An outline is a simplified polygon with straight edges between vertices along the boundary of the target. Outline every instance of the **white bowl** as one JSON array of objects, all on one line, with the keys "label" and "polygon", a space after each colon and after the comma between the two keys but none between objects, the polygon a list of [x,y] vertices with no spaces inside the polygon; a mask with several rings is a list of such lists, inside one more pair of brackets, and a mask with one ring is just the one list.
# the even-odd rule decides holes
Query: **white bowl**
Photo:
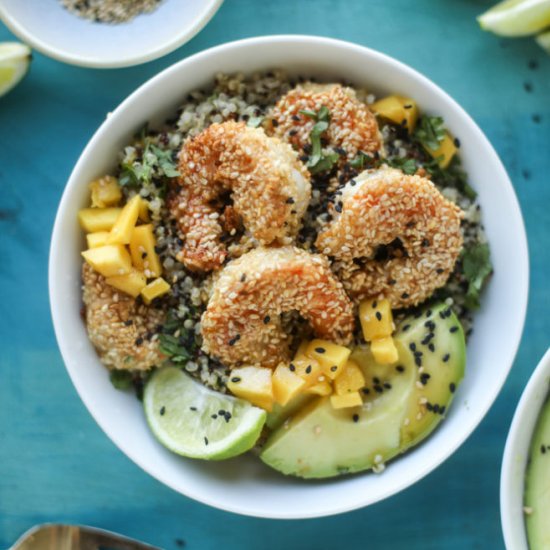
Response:
[{"label": "white bowl", "polygon": [[517,406],[506,442],[501,472],[500,487],[500,498],[501,520],[507,550],[528,550],[528,545],[523,511],[525,475],[531,442],[534,430],[542,408],[550,388],[550,347],[532,374]]},{"label": "white bowl", "polygon": [[[302,518],[335,514],[374,503],[411,485],[443,462],[471,433],[491,406],[505,380],[514,358],[523,328],[528,290],[528,263],[526,239],[521,214],[512,186],[497,155],[478,127],[456,102],[430,81],[410,68],[380,53],[349,43],[324,38],[303,36],[275,36],[249,39],[218,46],[184,60],[167,69],[142,86],[121,104],[101,126],[83,152],[70,178],[60,204],[53,233],[49,269],[50,298],[57,339],[69,373],[82,399],[100,426],[120,449],[145,470],[168,486],[192,498],[219,508],[248,515],[277,518]],[[467,373],[447,418],[426,442],[390,464],[382,475],[365,474],[313,483],[285,477],[266,468],[256,457],[246,456],[223,463],[206,463],[184,459],[170,453],[157,443],[145,423],[140,404],[134,396],[114,390],[87,337],[81,318],[80,266],[83,237],[75,213],[89,201],[87,182],[113,169],[118,151],[147,120],[161,121],[174,112],[188,91],[210,85],[216,72],[250,71],[281,67],[294,74],[305,73],[323,79],[339,78],[365,86],[379,93],[399,92],[415,98],[423,111],[443,115],[452,133],[460,138],[462,158],[484,209],[484,222],[491,247],[495,273],[485,294],[468,347]]]},{"label": "white bowl", "polygon": [[97,23],[81,18],[67,11],[58,0],[0,0],[0,17],[14,34],[40,52],[63,62],[83,66],[101,68],[126,67],[155,59],[171,52],[195,36],[213,16],[224,0],[166,0],[152,13],[141,15],[127,23],[114,25]]}]

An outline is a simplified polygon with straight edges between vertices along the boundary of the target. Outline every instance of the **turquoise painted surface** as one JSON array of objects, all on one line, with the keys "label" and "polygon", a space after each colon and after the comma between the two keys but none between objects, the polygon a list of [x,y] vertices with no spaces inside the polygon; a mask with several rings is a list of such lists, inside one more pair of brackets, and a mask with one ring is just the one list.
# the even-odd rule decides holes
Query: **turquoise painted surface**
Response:
[{"label": "turquoise painted surface", "polygon": [[[13,92],[0,100],[0,545],[5,548],[25,529],[43,520],[81,522],[119,531],[167,548],[209,549],[350,548],[426,550],[430,549],[503,548],[498,507],[499,470],[506,433],[521,390],[550,341],[550,293],[547,274],[550,269],[550,180],[550,60],[529,40],[504,41],[479,31],[473,17],[492,2],[479,0],[370,0],[279,0],[275,2],[228,0],[199,37],[166,58],[139,67],[108,72],[70,67],[36,54],[29,77]],[[388,53],[426,74],[458,100],[481,126],[500,154],[512,178],[524,212],[531,252],[531,294],[524,338],[509,380],[488,416],[467,443],[441,467],[409,490],[371,507],[338,517],[298,522],[276,522],[241,517],[214,510],[180,496],[149,477],[123,456],[97,427],[77,397],[62,364],[52,331],[47,294],[47,265],[49,238],[58,200],[79,153],[107,113],[142,82],[179,59],[213,45],[247,36],[285,32],[318,34],[350,40]],[[0,41],[13,38],[0,24]],[[529,61],[536,61],[537,69],[529,69]]]}]

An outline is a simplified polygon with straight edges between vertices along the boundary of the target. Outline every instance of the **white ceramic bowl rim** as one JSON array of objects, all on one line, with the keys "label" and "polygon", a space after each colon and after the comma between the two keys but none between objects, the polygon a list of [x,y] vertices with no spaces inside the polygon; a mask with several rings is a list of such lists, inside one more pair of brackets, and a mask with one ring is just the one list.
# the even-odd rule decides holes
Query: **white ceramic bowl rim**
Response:
[{"label": "white ceramic bowl rim", "polygon": [[550,390],[550,347],[532,374],[521,396],[514,415],[506,442],[501,471],[500,490],[501,523],[507,550],[528,550],[523,509],[523,505],[525,474],[533,433],[543,405]]},{"label": "white ceramic bowl rim", "polygon": [[88,55],[78,55],[73,52],[56,47],[34,34],[3,6],[0,0],[0,18],[13,33],[36,50],[59,61],[74,65],[92,68],[121,68],[141,64],[161,57],[175,50],[190,40],[201,31],[219,9],[224,0],[208,0],[200,16],[191,25],[182,28],[179,33],[167,38],[146,53],[139,53],[121,58],[114,56],[109,59]]},{"label": "white ceramic bowl rim", "polygon": [[[49,286],[53,321],[60,349],[75,387],[90,412],[103,430],[124,453],[151,475],[175,490],[203,503],[225,510],[252,516],[288,519],[325,516],[344,512],[371,504],[396,493],[411,485],[426,475],[452,454],[467,438],[483,418],[503,385],[518,347],[525,319],[528,287],[528,262],[526,236],[520,210],[513,189],[500,160],[482,132],[456,102],[429,80],[407,66],[383,54],[351,43],[319,37],[292,35],[280,35],[246,39],[218,46],[194,55],[168,68],[147,82],[127,98],[100,127],[86,147],[74,169],[61,200],[53,232],[49,268]],[[335,55],[349,55],[375,66],[387,68],[388,74],[402,79],[418,93],[423,93],[437,104],[437,109],[452,123],[460,123],[483,156],[483,166],[491,166],[492,181],[499,181],[497,202],[503,200],[507,218],[503,231],[516,246],[505,243],[513,260],[507,270],[504,264],[497,267],[495,278],[484,296],[484,302],[496,318],[503,316],[503,289],[498,277],[511,278],[515,291],[506,304],[513,312],[505,329],[506,335],[499,348],[501,363],[491,374],[489,386],[481,388],[475,408],[460,400],[467,380],[459,389],[455,402],[441,429],[433,433],[427,442],[394,462],[383,476],[357,476],[328,481],[321,484],[303,484],[292,493],[295,481],[279,476],[269,489],[280,502],[276,505],[267,497],[252,503],[232,493],[234,485],[222,486],[216,470],[183,462],[181,468],[194,473],[208,471],[207,475],[194,485],[195,477],[187,475],[185,483],[172,477],[163,469],[142,456],[141,452],[122,439],[119,426],[102,411],[97,397],[86,385],[85,377],[79,372],[78,352],[68,336],[76,319],[69,319],[71,304],[66,302],[68,276],[61,265],[65,262],[69,271],[75,265],[65,261],[67,235],[63,233],[64,219],[73,215],[75,188],[85,182],[87,158],[93,151],[101,150],[101,142],[111,133],[115,133],[119,142],[122,138],[117,124],[139,99],[162,89],[172,79],[179,83],[183,75],[190,75],[194,69],[202,71],[218,57],[241,64],[243,71],[248,71],[246,52],[267,56],[266,70],[283,49],[305,59],[304,49],[312,56],[328,56],[336,68]],[[241,476],[236,490],[255,495],[258,490],[253,481]],[[481,345],[475,331],[470,343],[477,350]],[[258,461],[251,460],[245,464],[252,474]],[[89,342],[77,344],[83,349],[80,357],[91,346]],[[238,476],[238,470],[229,464],[227,468],[234,477]],[[501,245],[493,250],[502,258]],[[474,363],[470,377],[476,379]],[[210,488],[208,475],[215,477]],[[398,480],[390,483],[392,475]],[[480,188],[480,197],[486,191]]]}]

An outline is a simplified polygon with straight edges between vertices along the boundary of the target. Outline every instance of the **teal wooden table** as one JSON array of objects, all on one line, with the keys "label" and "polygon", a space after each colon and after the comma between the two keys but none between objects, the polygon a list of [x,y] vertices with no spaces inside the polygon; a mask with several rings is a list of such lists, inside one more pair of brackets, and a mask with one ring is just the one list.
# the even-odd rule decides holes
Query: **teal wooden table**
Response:
[{"label": "teal wooden table", "polygon": [[[0,101],[0,545],[7,548],[20,533],[35,523],[49,521],[80,522],[119,531],[169,549],[319,549],[340,547],[350,549],[497,549],[503,547],[499,518],[498,484],[501,458],[508,427],[522,388],[550,341],[550,246],[550,101],[550,59],[530,40],[504,41],[479,31],[474,17],[491,3],[483,0],[280,0],[274,1],[228,0],[200,35],[170,56],[139,67],[113,71],[89,70],[67,66],[37,54],[25,82]],[[521,203],[529,236],[532,272],[529,308],[523,341],[506,386],[483,423],[464,445],[441,467],[410,489],[376,505],[341,516],[309,521],[279,522],[241,517],[205,507],[167,489],[135,466],[102,433],[79,400],[66,373],[54,339],[47,295],[47,266],[49,239],[58,200],[74,163],[95,129],[125,96],[157,72],[185,56],[229,40],[270,33],[310,33],[350,40],[385,52],[423,72],[460,102],[488,135],[508,169]],[[0,24],[0,41],[13,38]]]}]

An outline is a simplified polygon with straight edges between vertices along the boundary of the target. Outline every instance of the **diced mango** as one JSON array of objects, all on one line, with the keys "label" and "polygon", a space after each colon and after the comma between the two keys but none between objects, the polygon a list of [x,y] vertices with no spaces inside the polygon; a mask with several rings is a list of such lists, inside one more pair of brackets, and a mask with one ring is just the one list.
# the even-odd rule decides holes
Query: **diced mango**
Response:
[{"label": "diced mango", "polygon": [[311,341],[307,340],[303,340],[296,351],[294,358],[296,360],[303,359],[308,356],[307,355],[307,349]]},{"label": "diced mango", "polygon": [[138,269],[143,271],[147,277],[159,277],[161,274],[161,267],[160,260],[155,250],[156,242],[152,224],[148,224],[135,227],[132,233],[130,241],[130,249],[133,265]]},{"label": "diced mango", "polygon": [[131,296],[136,297],[140,294],[147,284],[145,276],[140,272],[136,270],[133,270],[124,275],[119,275],[106,278],[106,283]]},{"label": "diced mango", "polygon": [[332,394],[330,397],[331,404],[334,409],[338,409],[354,407],[361,406],[363,402],[361,396],[359,392],[353,392],[343,395]]},{"label": "diced mango", "polygon": [[374,358],[377,363],[385,365],[395,363],[398,359],[398,352],[392,336],[388,336],[371,341],[371,351]]},{"label": "diced mango", "polygon": [[333,380],[338,377],[346,363],[351,353],[351,350],[343,346],[325,340],[315,339],[309,343],[307,350],[307,355],[312,358],[316,359],[319,363],[324,374]]},{"label": "diced mango", "polygon": [[272,410],[274,398],[273,396],[272,375],[272,370],[268,368],[249,366],[247,367],[235,368],[231,372],[227,386],[230,391],[236,396],[247,400],[251,403],[268,411]]},{"label": "diced mango", "polygon": [[361,369],[353,360],[348,360],[344,369],[340,376],[334,381],[334,390],[337,395],[342,395],[355,392],[365,386],[365,378]]},{"label": "diced mango", "polygon": [[119,216],[121,212],[122,208],[83,208],[78,213],[78,218],[81,226],[87,233],[92,233],[111,230]]},{"label": "diced mango", "polygon": [[320,364],[315,360],[304,355],[302,359],[292,360],[289,366],[289,369],[305,381],[305,386],[306,388],[318,382],[321,375],[323,375]]},{"label": "diced mango", "polygon": [[108,239],[108,244],[126,244],[130,243],[131,237],[138,218],[141,201],[141,197],[139,195],[135,195],[122,209],[115,223],[111,229]]},{"label": "diced mango", "polygon": [[141,290],[141,294],[145,303],[149,305],[154,299],[163,295],[170,291],[170,286],[163,278],[159,277],[148,284]]},{"label": "diced mango", "polygon": [[120,275],[124,275],[130,272],[132,268],[130,255],[124,246],[120,245],[106,245],[81,252],[82,255],[95,271],[106,277],[112,277]]},{"label": "diced mango", "polygon": [[100,232],[91,233],[87,234],[86,237],[88,248],[95,248],[107,244],[107,237],[110,233],[107,231],[98,231]]},{"label": "diced mango", "polygon": [[105,176],[93,181],[88,185],[91,191],[91,206],[94,207],[104,208],[110,206],[114,206],[118,204],[123,196],[117,179],[112,176]]},{"label": "diced mango", "polygon": [[327,396],[331,394],[333,390],[332,386],[328,380],[324,380],[313,385],[306,389],[305,393],[317,395],[322,396]]},{"label": "diced mango", "polygon": [[396,95],[391,95],[376,102],[371,105],[371,109],[378,115],[395,123],[406,127],[410,134],[414,131],[418,117],[418,107],[415,101],[411,99]]},{"label": "diced mango", "polygon": [[425,146],[425,150],[435,159],[441,157],[438,162],[439,166],[443,169],[447,168],[456,152],[457,152],[457,148],[455,144],[454,138],[447,132],[443,140],[439,143],[439,147],[435,150]]},{"label": "diced mango", "polygon": [[359,316],[362,329],[365,340],[369,341],[391,335],[394,329],[392,313],[390,304],[388,300],[383,299],[381,300],[365,300],[360,303],[359,308]]},{"label": "diced mango", "polygon": [[299,376],[294,372],[290,370],[289,366],[280,364],[273,373],[272,379],[273,393],[275,401],[281,405],[284,406],[294,397],[299,393],[306,383],[304,379]]}]

